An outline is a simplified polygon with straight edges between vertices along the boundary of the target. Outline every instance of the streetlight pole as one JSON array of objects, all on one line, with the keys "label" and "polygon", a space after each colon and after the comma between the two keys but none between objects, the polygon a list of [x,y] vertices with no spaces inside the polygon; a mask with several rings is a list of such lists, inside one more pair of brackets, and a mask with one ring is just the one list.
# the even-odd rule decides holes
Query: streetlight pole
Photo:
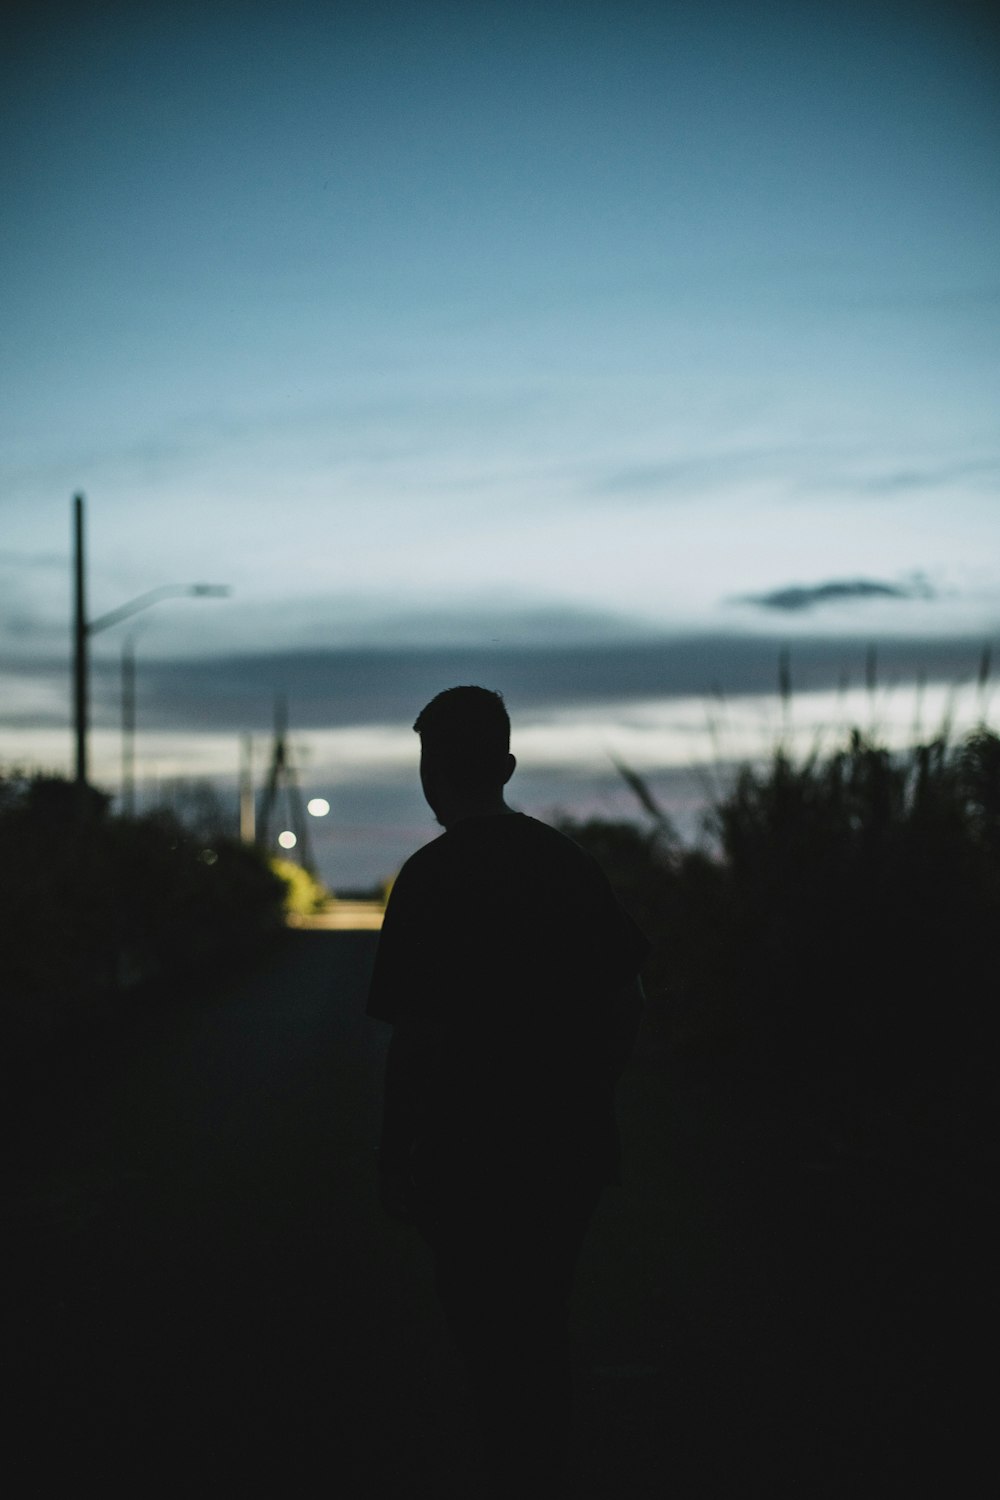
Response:
[{"label": "streetlight pole", "polygon": [[253,783],[253,742],[250,733],[243,736],[239,783],[239,819],[240,839],[245,844],[255,843],[256,829]]},{"label": "streetlight pole", "polygon": [[78,787],[87,784],[87,744],[86,740],[88,716],[87,690],[88,682],[88,631],[86,621],[84,541],[84,496],[79,493],[74,496],[74,612],[73,631],[75,759],[75,780]]},{"label": "streetlight pole", "polygon": [[[75,780],[78,787],[86,786],[87,780],[88,674],[89,640],[91,636],[165,599],[175,597],[227,597],[231,591],[228,586],[199,583],[190,585],[166,585],[150,590],[121,606],[91,621],[86,619],[84,545],[84,496],[78,493],[74,498],[74,718],[76,754]],[[134,656],[131,667],[132,732],[134,736]],[[123,662],[123,722],[125,668]]]},{"label": "streetlight pole", "polygon": [[128,634],[123,644],[121,665],[122,721],[122,812],[127,818],[135,815],[135,646],[136,631]]}]

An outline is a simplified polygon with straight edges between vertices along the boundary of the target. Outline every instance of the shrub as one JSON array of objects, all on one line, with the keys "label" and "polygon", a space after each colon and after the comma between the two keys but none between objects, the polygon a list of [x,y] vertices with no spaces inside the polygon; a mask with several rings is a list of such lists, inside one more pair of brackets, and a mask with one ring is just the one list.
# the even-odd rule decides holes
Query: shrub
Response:
[{"label": "shrub", "polygon": [[207,845],[166,813],[131,820],[109,815],[109,800],[92,788],[79,789],[59,777],[0,777],[0,908],[5,916],[0,937],[0,967],[4,997],[0,1028],[12,1058],[32,1053],[63,1037],[85,1031],[108,1013],[115,998],[141,981],[190,979],[209,966],[250,950],[282,925],[285,887],[258,852],[224,838]]},{"label": "shrub", "polygon": [[320,881],[300,865],[290,860],[271,858],[270,868],[285,886],[284,907],[287,914],[294,916],[307,916],[321,910],[329,900],[329,893]]}]

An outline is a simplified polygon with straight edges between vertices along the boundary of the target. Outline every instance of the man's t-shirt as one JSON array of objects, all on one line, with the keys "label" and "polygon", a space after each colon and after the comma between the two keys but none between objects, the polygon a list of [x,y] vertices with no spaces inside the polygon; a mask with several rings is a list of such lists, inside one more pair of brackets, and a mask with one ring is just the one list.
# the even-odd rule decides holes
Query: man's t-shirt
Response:
[{"label": "man's t-shirt", "polygon": [[614,1074],[634,1030],[636,1016],[615,1000],[636,976],[650,945],[618,902],[597,862],[566,837],[535,819],[514,812],[462,821],[410,857],[397,878],[386,908],[366,1014],[391,1023],[410,1018],[436,1023],[442,1047],[414,1143],[414,1171],[440,1183],[472,1170],[527,1176],[572,1172],[617,1182],[619,1151],[613,1104]]}]

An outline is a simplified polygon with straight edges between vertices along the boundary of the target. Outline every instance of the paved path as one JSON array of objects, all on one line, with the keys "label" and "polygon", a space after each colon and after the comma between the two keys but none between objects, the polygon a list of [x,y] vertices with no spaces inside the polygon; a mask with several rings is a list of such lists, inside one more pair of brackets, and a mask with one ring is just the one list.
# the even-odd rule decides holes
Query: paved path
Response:
[{"label": "paved path", "polygon": [[324,931],[380,931],[383,921],[385,908],[382,902],[359,900],[346,900],[338,898],[321,911],[307,916],[291,915],[288,920],[290,926],[305,930]]},{"label": "paved path", "polygon": [[[373,1191],[385,1030],[361,1015],[375,934],[292,932],[260,971],[210,1000],[162,1012],[122,1045],[90,1048],[74,1065],[55,1069],[17,1116],[7,1154],[6,1230],[13,1257],[5,1289],[17,1437],[4,1465],[19,1495],[69,1493],[94,1482],[103,1494],[246,1493],[249,1486],[276,1495],[467,1495],[475,1492],[476,1460],[460,1375],[431,1290],[429,1256],[416,1235],[381,1216]],[[594,1440],[594,1402],[655,1383],[658,1369],[649,1349],[625,1349],[597,1326],[586,1352],[581,1425]],[[600,1246],[582,1274],[583,1299],[599,1305],[605,1273]],[[589,1493],[598,1493],[597,1468],[618,1470],[612,1443],[599,1439],[600,1459],[581,1460]],[[638,1474],[644,1461],[627,1433],[630,1466]]]},{"label": "paved path", "polygon": [[[373,1194],[385,1030],[361,1014],[375,934],[309,931],[290,933],[257,972],[205,999],[157,1012],[130,1038],[52,1070],[17,1112],[7,1147],[5,1341],[15,1388],[4,1468],[13,1496],[71,1495],[96,1485],[102,1495],[474,1497],[478,1469],[460,1375],[431,1290],[428,1252],[413,1234],[382,1217]],[[874,1256],[857,1252],[857,1215],[839,1218],[815,1192],[813,1242],[792,1227],[755,1175],[753,1141],[734,1152],[710,1138],[722,1106],[667,1088],[655,1070],[633,1067],[622,1082],[621,1109],[630,1174],[625,1191],[607,1194],[584,1251],[575,1304],[579,1395],[571,1493],[585,1499],[673,1495],[679,1500],[788,1495],[803,1500],[885,1494],[886,1448],[906,1450],[910,1428],[938,1404],[911,1400],[931,1365],[921,1338],[928,1274],[909,1270],[898,1246],[924,1242],[941,1218],[934,1210]],[[880,1353],[886,1285],[902,1283],[903,1343],[887,1363]],[[876,1194],[864,1222],[879,1223]]]}]

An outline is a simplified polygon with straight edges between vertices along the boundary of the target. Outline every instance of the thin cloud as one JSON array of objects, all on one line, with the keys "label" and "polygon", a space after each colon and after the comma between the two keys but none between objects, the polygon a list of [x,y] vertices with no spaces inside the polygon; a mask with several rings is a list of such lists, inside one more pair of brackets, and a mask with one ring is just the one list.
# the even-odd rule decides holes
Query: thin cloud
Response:
[{"label": "thin cloud", "polygon": [[828,474],[818,481],[810,481],[806,487],[810,491],[819,489],[825,493],[868,495],[891,497],[942,488],[952,484],[973,481],[991,481],[1000,471],[1000,457],[989,457],[918,466],[909,465],[865,474]]},{"label": "thin cloud", "polygon": [[39,569],[66,568],[69,560],[69,552],[43,551],[22,551],[11,549],[0,549],[0,568],[8,569]]},{"label": "thin cloud", "polygon": [[[714,688],[727,696],[768,696],[778,691],[778,662],[789,647],[789,637],[745,635],[736,633],[611,642],[601,646],[380,648],[273,652],[208,658],[149,659],[139,664],[140,719],[146,729],[205,732],[269,731],[275,694],[287,697],[291,721],[298,730],[384,724],[410,724],[419,707],[444,687],[467,681],[501,689],[516,714],[579,707],[710,696]],[[974,673],[983,651],[983,637],[921,638],[879,642],[879,671],[886,681],[958,681]],[[866,638],[798,637],[791,645],[796,690],[834,690],[846,680],[863,682],[871,644]],[[94,723],[114,727],[120,722],[120,692],[117,657],[94,662]],[[46,676],[65,680],[65,664],[51,660]]]},{"label": "thin cloud", "polygon": [[673,489],[697,475],[705,466],[695,461],[681,461],[673,463],[650,464],[626,466],[603,477],[592,486],[593,493],[604,495],[616,495],[620,494],[641,495],[660,492],[665,489]]},{"label": "thin cloud", "polygon": [[789,457],[789,449],[746,449],[709,454],[703,453],[657,463],[628,464],[609,471],[588,484],[589,493],[601,496],[632,496],[639,499],[646,497],[653,499],[662,494],[694,491],[723,484],[736,478],[765,472],[772,473]]},{"label": "thin cloud", "polygon": [[784,491],[803,496],[818,494],[891,497],[941,489],[957,484],[981,488],[993,483],[1000,474],[1000,454],[988,453],[975,457],[954,457],[932,462],[890,464],[880,468],[878,457],[852,456],[855,467],[844,464],[844,455],[827,446],[815,445],[751,448],[708,453],[703,452],[660,462],[623,464],[587,481],[587,493],[603,497],[627,497],[641,500],[721,489],[739,480],[771,479]]},{"label": "thin cloud", "polygon": [[872,599],[933,599],[937,595],[925,579],[919,577],[907,586],[869,579],[833,580],[813,585],[791,585],[760,595],[743,596],[741,602],[751,603],[761,608],[789,613],[806,611],[825,604]]},{"label": "thin cloud", "polygon": [[995,475],[1000,467],[1000,461],[996,457],[923,468],[905,468],[874,476],[860,482],[858,487],[870,493],[893,493],[924,489],[938,488],[958,480]]},{"label": "thin cloud", "polygon": [[7,492],[32,494],[52,488],[77,488],[82,474],[92,486],[96,479],[168,479],[187,475],[213,463],[276,463],[286,472],[292,457],[308,470],[363,464],[367,467],[409,463],[437,454],[443,440],[460,448],[463,440],[480,439],[485,424],[496,427],[500,444],[528,419],[541,420],[547,393],[534,387],[427,390],[405,386],[389,391],[369,390],[238,411],[212,410],[179,416],[160,428],[119,443],[46,445],[33,456],[0,465],[0,477]]}]

